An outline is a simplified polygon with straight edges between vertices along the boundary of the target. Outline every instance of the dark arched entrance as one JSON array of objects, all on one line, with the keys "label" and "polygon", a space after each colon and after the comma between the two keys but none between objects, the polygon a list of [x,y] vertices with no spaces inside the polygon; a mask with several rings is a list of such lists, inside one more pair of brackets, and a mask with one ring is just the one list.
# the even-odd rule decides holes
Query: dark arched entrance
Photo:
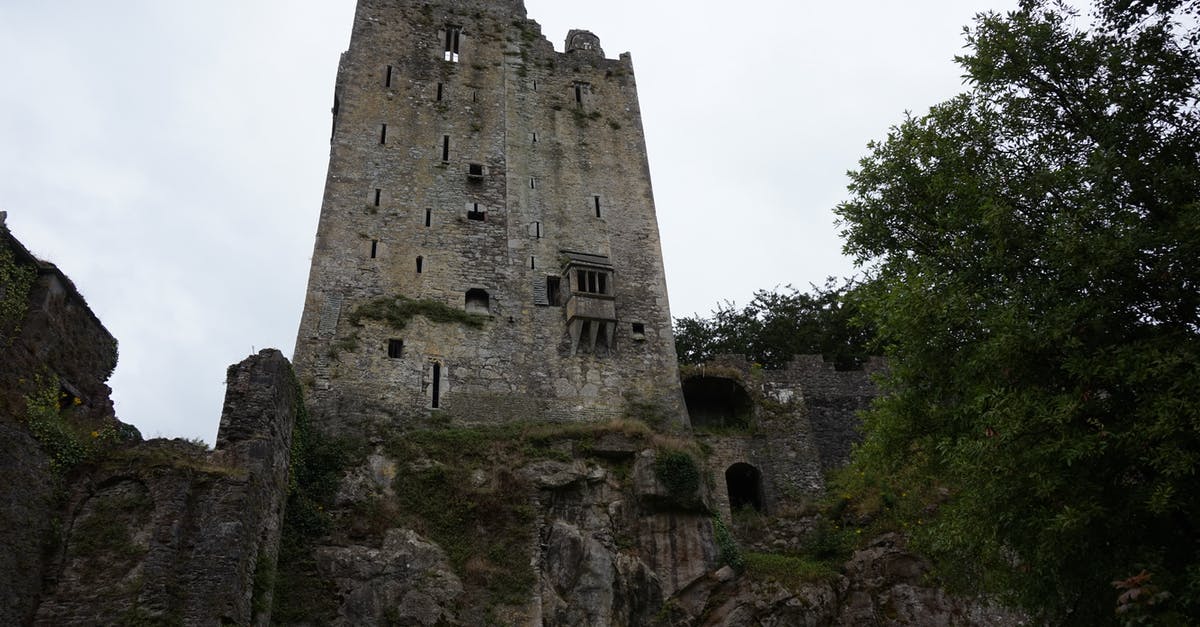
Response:
[{"label": "dark arched entrance", "polygon": [[739,462],[732,465],[726,470],[725,475],[729,498],[731,512],[750,507],[759,512],[763,511],[761,472],[755,467],[746,463]]},{"label": "dark arched entrance", "polygon": [[733,378],[710,376],[695,376],[683,381],[682,389],[691,423],[694,428],[748,428],[752,411],[752,402],[750,396],[739,382]]}]

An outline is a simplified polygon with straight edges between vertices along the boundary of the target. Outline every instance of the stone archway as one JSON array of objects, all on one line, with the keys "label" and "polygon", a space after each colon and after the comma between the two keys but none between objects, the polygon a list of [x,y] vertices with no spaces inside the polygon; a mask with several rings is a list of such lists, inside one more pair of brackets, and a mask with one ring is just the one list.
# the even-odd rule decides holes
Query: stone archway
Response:
[{"label": "stone archway", "polygon": [[693,376],[683,382],[682,389],[690,420],[693,428],[748,428],[753,410],[753,404],[749,394],[739,381],[733,378],[717,376]]},{"label": "stone archway", "polygon": [[740,462],[731,465],[725,472],[725,476],[731,512],[750,507],[759,512],[763,511],[762,475],[758,468],[748,463]]}]

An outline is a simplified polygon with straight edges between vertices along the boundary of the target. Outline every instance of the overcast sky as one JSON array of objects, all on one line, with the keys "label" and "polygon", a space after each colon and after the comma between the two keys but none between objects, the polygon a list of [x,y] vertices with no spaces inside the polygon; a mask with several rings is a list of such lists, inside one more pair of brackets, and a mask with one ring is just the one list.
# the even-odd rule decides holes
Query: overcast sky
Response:
[{"label": "overcast sky", "polygon": [[[7,0],[0,7],[0,210],[9,211],[8,227],[36,254],[61,266],[120,343],[120,361],[112,381],[118,416],[151,436],[215,439],[224,391],[225,368],[255,350],[272,345],[290,356],[300,315],[328,158],[329,117],[338,55],[348,46],[354,0]],[[844,256],[831,209],[846,196],[846,173],[907,109],[919,113],[962,90],[961,71],[951,60],[963,50],[962,29],[978,11],[1011,9],[1017,0],[888,0],[717,2],[526,0],[528,11],[559,50],[570,27],[595,31],[609,57],[631,51],[637,75],[673,315],[706,314],[725,299],[744,304],[755,290],[790,284],[800,287],[854,271]]]}]

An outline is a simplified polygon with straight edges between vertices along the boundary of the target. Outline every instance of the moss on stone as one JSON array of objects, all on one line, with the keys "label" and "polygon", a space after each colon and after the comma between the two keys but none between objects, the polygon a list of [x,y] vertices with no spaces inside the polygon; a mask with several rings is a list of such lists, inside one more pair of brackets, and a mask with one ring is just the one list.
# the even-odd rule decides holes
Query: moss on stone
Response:
[{"label": "moss on stone", "polygon": [[348,319],[353,326],[361,326],[363,321],[367,319],[383,322],[397,330],[403,330],[412,319],[418,315],[437,323],[458,323],[474,328],[482,328],[487,317],[451,307],[437,301],[412,299],[402,296],[376,298],[355,308]]},{"label": "moss on stone", "polygon": [[36,268],[18,263],[8,243],[8,230],[0,226],[0,347],[9,347],[20,331],[20,324],[27,310],[29,293],[36,278]]}]

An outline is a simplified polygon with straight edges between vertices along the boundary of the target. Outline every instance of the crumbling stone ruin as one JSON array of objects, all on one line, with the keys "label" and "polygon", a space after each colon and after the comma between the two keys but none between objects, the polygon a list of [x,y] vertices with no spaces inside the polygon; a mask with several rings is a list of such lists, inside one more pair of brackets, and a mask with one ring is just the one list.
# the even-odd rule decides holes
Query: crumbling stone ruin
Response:
[{"label": "crumbling stone ruin", "polygon": [[573,29],[558,53],[518,0],[359,0],[349,49],[341,59],[334,98],[330,164],[293,368],[272,348],[230,367],[216,449],[178,440],[142,442],[135,429],[115,419],[105,383],[116,362],[116,344],[63,273],[34,257],[0,227],[0,595],[0,624],[725,625],[1016,624],[1019,620],[988,603],[951,597],[923,580],[928,567],[894,534],[878,538],[835,572],[779,577],[740,572],[743,554],[793,560],[813,531],[812,504],[825,492],[825,472],[846,462],[859,411],[873,398],[872,362],[862,371],[839,372],[815,356],[798,357],[784,370],[766,371],[738,356],[678,367],[631,56],[608,59],[595,33]]},{"label": "crumbling stone ruin", "polygon": [[278,350],[266,350],[229,369],[225,402],[215,451],[180,440],[143,442],[136,429],[115,419],[107,381],[117,361],[117,342],[95,316],[71,281],[52,264],[37,259],[8,232],[0,212],[0,395],[0,596],[0,625],[155,624],[264,624],[271,604],[271,582],[288,482],[292,429],[300,396],[290,365]]}]

